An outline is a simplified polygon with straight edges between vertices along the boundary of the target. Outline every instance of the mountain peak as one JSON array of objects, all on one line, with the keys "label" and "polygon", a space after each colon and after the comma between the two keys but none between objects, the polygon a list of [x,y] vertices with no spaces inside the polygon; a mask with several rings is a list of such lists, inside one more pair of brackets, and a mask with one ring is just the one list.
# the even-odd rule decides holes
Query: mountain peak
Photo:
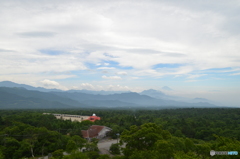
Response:
[{"label": "mountain peak", "polygon": [[173,91],[173,89],[169,88],[171,87],[165,86],[161,88],[164,90],[171,91]]}]

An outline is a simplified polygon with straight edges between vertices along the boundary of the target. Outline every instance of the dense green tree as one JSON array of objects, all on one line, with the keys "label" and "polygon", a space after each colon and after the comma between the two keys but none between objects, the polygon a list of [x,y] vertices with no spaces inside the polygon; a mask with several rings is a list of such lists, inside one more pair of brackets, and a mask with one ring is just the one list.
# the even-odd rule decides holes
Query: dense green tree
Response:
[{"label": "dense green tree", "polygon": [[2,120],[2,116],[0,116],[0,129],[4,123],[3,118]]},{"label": "dense green tree", "polygon": [[201,159],[203,158],[199,156],[193,152],[184,153],[183,151],[179,151],[174,154],[174,159]]},{"label": "dense green tree", "polygon": [[120,154],[120,147],[118,143],[114,144],[111,144],[110,149],[109,149],[112,154],[116,155]]},{"label": "dense green tree", "polygon": [[97,152],[99,151],[97,144],[98,143],[89,142],[91,143],[87,143],[85,146],[86,149],[84,149],[88,152],[94,151]]},{"label": "dense green tree", "polygon": [[81,149],[81,147],[82,149],[85,144],[86,144],[86,140],[79,136],[75,135],[71,137],[71,141],[72,139],[76,144],[77,147]]},{"label": "dense green tree", "polygon": [[126,157],[124,156],[113,156],[112,159],[126,159]]},{"label": "dense green tree", "polygon": [[18,150],[15,151],[14,155],[16,158],[27,157],[28,157],[32,154],[30,153],[31,145],[26,140],[22,140],[20,143],[20,148],[19,146]]},{"label": "dense green tree", "polygon": [[[134,109],[124,110],[84,109],[86,110],[47,110],[49,112],[56,113],[85,115],[95,113],[101,116],[101,120],[94,123],[95,125],[104,125],[113,129],[110,137],[117,138],[116,133],[120,133],[121,141],[126,143],[126,148],[124,148],[124,156],[116,156],[116,158],[156,158],[170,156],[177,158],[208,158],[210,150],[222,151],[233,150],[240,152],[239,147],[240,133],[240,125],[239,121],[240,109],[221,109],[217,108],[211,109],[200,109],[192,108],[184,109],[154,110],[138,110]],[[0,150],[5,158],[19,158],[35,156],[42,156],[60,149],[66,150],[68,143],[72,143],[76,149],[85,146],[85,140],[81,138],[80,130],[85,130],[93,123],[89,121],[85,121],[81,123],[61,120],[56,119],[53,115],[42,115],[46,110],[1,110],[0,114],[2,121],[2,125],[0,125]],[[84,156],[90,158],[86,154],[90,152],[98,153],[97,141],[92,141],[92,143],[86,143],[87,152],[83,153],[71,152],[75,155]],[[213,156],[216,158],[235,158],[239,156]],[[159,152],[167,150],[169,154]],[[216,134],[214,138],[213,134]]]},{"label": "dense green tree", "polygon": [[67,144],[66,149],[67,152],[70,153],[73,151],[77,150],[78,148],[77,144],[71,139],[70,139]]},{"label": "dense green tree", "polygon": [[105,154],[101,155],[99,155],[98,159],[111,159],[111,157],[109,155]]},{"label": "dense green tree", "polygon": [[91,151],[86,153],[89,158],[90,159],[95,159],[99,158],[99,153],[95,151]]},{"label": "dense green tree", "polygon": [[183,138],[175,137],[173,136],[170,140],[170,141],[173,145],[173,148],[175,152],[177,151],[181,151],[186,149],[185,146],[184,139]]},{"label": "dense green tree", "polygon": [[195,150],[195,146],[192,140],[188,138],[186,138],[184,142],[185,142],[185,152],[194,151]]},{"label": "dense green tree", "polygon": [[199,144],[195,145],[196,149],[196,152],[199,156],[203,156],[201,157],[205,158],[209,157],[209,154],[211,150],[210,145],[211,144],[204,143],[203,144]]},{"label": "dense green tree", "polygon": [[15,152],[19,149],[20,145],[19,141],[18,141],[14,138],[10,137],[6,137],[4,140],[4,147],[2,149],[3,154],[5,157],[6,158],[17,159],[17,156],[15,156]]},{"label": "dense green tree", "polygon": [[174,146],[170,141],[166,140],[159,140],[155,143],[154,148],[157,153],[158,151],[158,155],[159,159],[163,159],[170,158],[174,156]]},{"label": "dense green tree", "polygon": [[133,151],[131,155],[126,158],[133,159],[160,159],[160,153],[158,151],[150,150],[146,150],[142,151]]},{"label": "dense green tree", "polygon": [[3,152],[2,151],[2,147],[0,145],[0,159],[4,159],[5,158]]},{"label": "dense green tree", "polygon": [[52,153],[52,157],[56,158],[57,159],[62,159],[63,157],[63,152],[65,152],[61,149],[60,149],[58,150],[57,150]]},{"label": "dense green tree", "polygon": [[[131,130],[126,130],[121,134],[121,138],[120,142],[122,143],[126,143],[126,148],[123,148],[123,152],[125,156],[129,157],[130,156],[134,156],[136,157],[140,155],[144,156],[151,152],[152,151],[151,153],[155,155],[156,153],[152,150],[156,150],[156,147],[161,148],[165,148],[161,146],[163,146],[167,144],[168,148],[172,149],[173,145],[161,140],[167,140],[171,139],[171,134],[167,131],[160,129],[162,128],[158,126],[155,124],[151,123],[147,123],[140,126],[141,127],[133,126],[129,129]],[[146,152],[148,153],[143,153]],[[166,153],[168,152],[163,152]]]},{"label": "dense green tree", "polygon": [[87,153],[83,153],[78,151],[73,151],[70,155],[66,155],[62,158],[65,159],[89,159],[89,157],[85,154]]}]

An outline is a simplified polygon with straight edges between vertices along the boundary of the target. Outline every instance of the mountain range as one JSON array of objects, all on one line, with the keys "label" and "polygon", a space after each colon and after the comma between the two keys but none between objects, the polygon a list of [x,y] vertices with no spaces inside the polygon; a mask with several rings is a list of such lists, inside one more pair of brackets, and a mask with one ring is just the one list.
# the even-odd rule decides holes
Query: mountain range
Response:
[{"label": "mountain range", "polygon": [[161,109],[162,108],[171,108],[194,107],[217,107],[213,104],[210,104],[207,99],[199,98],[192,99],[191,103],[189,102],[174,100],[179,98],[167,95],[160,91],[155,90],[151,89],[150,90],[146,90],[140,93],[133,92],[111,91],[101,91],[79,90],[74,90],[64,91],[56,89],[48,89],[40,87],[34,87],[27,85],[23,84],[19,84],[9,81],[0,82],[0,109],[40,109],[77,108],[89,108],[94,107],[103,108],[130,107],[145,108],[152,107]]}]

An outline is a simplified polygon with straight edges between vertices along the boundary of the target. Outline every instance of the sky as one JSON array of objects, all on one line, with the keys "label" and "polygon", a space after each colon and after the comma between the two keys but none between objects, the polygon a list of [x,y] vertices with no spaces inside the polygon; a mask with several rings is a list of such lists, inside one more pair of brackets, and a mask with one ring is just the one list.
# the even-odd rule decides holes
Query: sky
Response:
[{"label": "sky", "polygon": [[[240,106],[240,52],[240,0],[213,0],[209,1],[195,0],[150,0],[146,1],[140,0],[119,0],[115,1],[107,0],[43,0],[39,1],[25,0],[0,0],[0,81],[11,81],[19,83],[48,88],[55,88],[64,90],[75,89],[127,91],[139,92],[149,89],[161,90],[167,94],[192,98],[205,98],[220,102],[224,105],[235,106]],[[173,90],[163,89],[164,85]]]}]

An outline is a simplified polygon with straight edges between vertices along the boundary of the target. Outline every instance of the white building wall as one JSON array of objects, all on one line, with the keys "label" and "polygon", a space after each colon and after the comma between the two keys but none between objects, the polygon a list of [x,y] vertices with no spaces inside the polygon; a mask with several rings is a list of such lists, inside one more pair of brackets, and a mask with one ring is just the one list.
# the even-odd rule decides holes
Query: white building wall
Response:
[{"label": "white building wall", "polygon": [[[63,114],[53,114],[57,119],[68,120],[82,122],[82,121],[87,119],[91,116],[85,116],[77,115]],[[42,113],[45,114],[51,114],[49,113]]]},{"label": "white building wall", "polygon": [[113,129],[107,128],[109,127],[105,127],[98,133],[98,137],[96,138],[100,139],[106,136],[106,133],[112,130]]}]

